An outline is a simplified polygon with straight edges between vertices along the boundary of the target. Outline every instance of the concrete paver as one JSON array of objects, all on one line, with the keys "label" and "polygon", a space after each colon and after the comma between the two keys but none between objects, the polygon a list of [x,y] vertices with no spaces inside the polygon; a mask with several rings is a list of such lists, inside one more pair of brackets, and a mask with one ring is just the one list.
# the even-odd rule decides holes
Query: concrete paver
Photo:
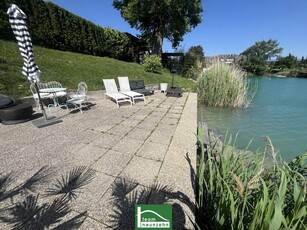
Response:
[{"label": "concrete paver", "polygon": [[155,160],[147,159],[142,157],[134,156],[132,159],[123,171],[119,176],[122,178],[127,178],[127,179],[141,184],[145,186],[151,186],[155,183],[157,175],[161,166],[162,162],[157,161]]},{"label": "concrete paver", "polygon": [[98,147],[110,149],[111,148],[121,139],[121,137],[117,135],[107,133],[104,133],[100,134],[96,139],[91,142],[94,146],[98,146]]},{"label": "concrete paver", "polygon": [[92,164],[91,167],[92,168],[98,171],[115,177],[118,176],[127,165],[130,161],[133,156],[128,154],[124,154],[116,151],[110,150],[109,151]]},{"label": "concrete paver", "polygon": [[136,154],[136,155],[141,156],[146,158],[155,160],[159,161],[163,161],[164,158],[168,149],[168,145],[159,143],[152,142],[150,141],[146,141],[141,147]]},{"label": "concrete paver", "polygon": [[151,133],[152,131],[148,129],[144,129],[136,127],[126,136],[129,138],[145,141]]},{"label": "concrete paver", "polygon": [[[30,122],[13,125],[0,125],[0,176],[11,173],[15,175],[10,185],[10,189],[22,184],[36,173],[45,165],[53,175],[49,181],[43,181],[39,173],[29,183],[37,184],[27,194],[39,195],[39,204],[53,201],[55,197],[45,196],[46,190],[58,183],[63,183],[71,177],[76,176],[71,170],[79,166],[83,166],[93,169],[96,173],[92,181],[81,188],[76,195],[76,199],[70,203],[71,209],[58,225],[74,218],[78,220],[85,219],[79,229],[107,229],[111,226],[119,226],[123,229],[133,229],[134,217],[134,204],[145,202],[156,204],[163,203],[173,204],[173,226],[177,229],[193,229],[190,219],[194,219],[195,203],[196,140],[197,110],[197,95],[192,93],[184,93],[181,98],[167,97],[159,92],[152,96],[146,97],[146,103],[138,102],[132,106],[127,104],[118,108],[114,102],[104,98],[103,90],[89,93],[91,103],[96,104],[82,114],[76,112],[67,114],[65,110],[59,108],[52,110],[52,114],[60,118],[64,122],[38,129]],[[7,199],[0,203],[0,209],[7,204],[13,205],[11,200]],[[0,221],[0,229],[10,229],[11,226]],[[82,185],[82,178],[87,176],[82,174],[77,177]],[[19,200],[23,199],[23,195],[18,195]]]},{"label": "concrete paver", "polygon": [[121,137],[122,138],[128,134],[133,128],[133,126],[122,125],[121,123],[117,125],[108,130],[107,133],[113,134]]},{"label": "concrete paver", "polygon": [[144,141],[142,140],[133,139],[127,136],[125,136],[125,137],[117,142],[112,148],[113,150],[126,153],[127,154],[135,154],[142,145]]}]

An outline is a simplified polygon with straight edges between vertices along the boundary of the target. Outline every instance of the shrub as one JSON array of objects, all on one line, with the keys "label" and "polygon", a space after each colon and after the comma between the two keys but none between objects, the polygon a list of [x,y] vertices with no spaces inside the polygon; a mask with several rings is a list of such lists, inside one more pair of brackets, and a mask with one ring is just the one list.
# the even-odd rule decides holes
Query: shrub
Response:
[{"label": "shrub", "polygon": [[111,28],[103,28],[60,7],[50,1],[34,0],[13,0],[1,0],[0,7],[0,39],[15,41],[16,40],[8,21],[8,16],[6,12],[10,4],[13,2],[19,6],[27,16],[27,26],[31,35],[33,44],[53,49],[89,54],[97,56],[107,56],[109,57],[127,61],[134,61],[138,56],[137,51],[139,47],[139,39],[133,36],[128,33],[124,33]]},{"label": "shrub", "polygon": [[184,73],[184,77],[195,80],[201,75],[200,69],[199,69],[195,67],[191,67]]},{"label": "shrub", "polygon": [[128,54],[125,54],[125,49],[128,45],[130,41],[128,36],[127,35],[116,30],[108,27],[104,29],[103,46],[103,50],[105,55],[112,58],[119,59],[124,59],[124,57]]},{"label": "shrub", "polygon": [[[252,230],[271,229],[306,229],[307,217],[306,199],[307,197],[307,184],[306,180],[307,174],[307,153],[297,157],[292,162],[288,164],[277,158],[270,140],[266,137],[271,154],[259,154],[245,153],[237,154],[236,149],[230,138],[228,143],[223,145],[222,150],[217,152],[214,146],[206,152],[203,146],[202,128],[199,128],[198,141],[200,148],[198,161],[197,178],[198,191],[197,198],[197,224],[200,229],[248,229]],[[267,164],[271,161],[271,165]]]},{"label": "shrub", "polygon": [[144,62],[145,70],[148,72],[161,73],[162,68],[161,59],[158,55],[146,55],[146,58]]}]

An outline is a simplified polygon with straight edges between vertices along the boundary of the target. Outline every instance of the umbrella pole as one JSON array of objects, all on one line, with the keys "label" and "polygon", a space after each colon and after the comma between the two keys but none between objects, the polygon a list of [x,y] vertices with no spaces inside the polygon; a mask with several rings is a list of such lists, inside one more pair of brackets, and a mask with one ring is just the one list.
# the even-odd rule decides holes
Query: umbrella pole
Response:
[{"label": "umbrella pole", "polygon": [[39,89],[36,81],[35,83],[35,88],[38,96],[40,108],[44,116],[45,120],[47,120],[47,116],[43,105],[42,100],[40,96]]},{"label": "umbrella pole", "polygon": [[48,126],[54,124],[62,122],[63,121],[59,119],[54,116],[52,116],[48,118],[47,117],[42,101],[39,91],[39,89],[37,84],[35,81],[35,87],[38,97],[39,101],[39,105],[44,117],[45,118],[39,118],[32,121],[33,125],[39,128]]}]

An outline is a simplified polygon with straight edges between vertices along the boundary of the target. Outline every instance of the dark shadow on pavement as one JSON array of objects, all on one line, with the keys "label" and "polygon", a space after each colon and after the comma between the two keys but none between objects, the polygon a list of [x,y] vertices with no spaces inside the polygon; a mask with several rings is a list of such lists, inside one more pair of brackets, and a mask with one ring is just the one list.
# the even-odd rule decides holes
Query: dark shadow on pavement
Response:
[{"label": "dark shadow on pavement", "polygon": [[195,172],[195,169],[194,169],[189,156],[188,152],[187,151],[185,158],[187,161],[189,165],[190,169],[190,173],[192,185],[194,192],[195,195],[196,193],[196,182],[197,176]]},{"label": "dark shadow on pavement", "polygon": [[34,120],[38,118],[43,117],[43,113],[34,113],[32,116],[31,120]]},{"label": "dark shadow on pavement", "polygon": [[186,195],[181,192],[175,192],[167,186],[160,184],[155,184],[150,187],[146,187],[142,186],[137,183],[132,182],[125,179],[117,179],[113,185],[112,190],[114,213],[109,214],[108,219],[108,224],[110,228],[115,229],[135,229],[135,204],[172,204],[172,219],[173,229],[184,229],[186,221],[186,216],[183,207],[177,202],[179,202],[187,206],[194,213],[194,203]]},{"label": "dark shadow on pavement", "polygon": [[[77,193],[80,193],[80,190],[91,182],[95,175],[95,171],[84,166],[75,167],[59,178],[55,179],[52,179],[51,168],[44,166],[35,173],[28,179],[21,183],[16,183],[19,178],[14,178],[13,173],[0,173],[0,226],[2,222],[13,229],[63,229],[78,229],[87,217],[87,212],[81,213],[68,220],[66,216],[71,213],[70,205],[72,200],[77,198]],[[41,190],[47,184],[48,187],[45,192]],[[50,186],[48,186],[53,180],[56,181]]]}]

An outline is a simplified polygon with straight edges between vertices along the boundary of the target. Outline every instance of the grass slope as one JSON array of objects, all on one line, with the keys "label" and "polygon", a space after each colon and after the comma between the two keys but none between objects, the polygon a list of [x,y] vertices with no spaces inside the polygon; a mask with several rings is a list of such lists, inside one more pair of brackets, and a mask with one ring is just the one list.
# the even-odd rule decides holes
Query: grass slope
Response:
[{"label": "grass slope", "polygon": [[[127,76],[131,79],[144,79],[146,85],[164,82],[171,84],[172,80],[172,75],[168,70],[164,70],[162,74],[157,74],[146,72],[143,65],[125,62],[105,57],[99,57],[55,50],[34,46],[34,51],[35,61],[42,72],[41,81],[46,82],[53,80],[62,83],[62,85],[70,89],[75,90],[80,81],[86,82],[90,91],[104,89],[102,79],[111,78],[115,79],[119,76]],[[11,42],[0,40],[0,93],[19,98],[27,95],[31,95],[29,88],[30,84],[21,73],[23,61],[18,48],[17,42]],[[195,87],[195,83],[189,79],[175,76],[175,85],[181,87],[186,91],[194,91]]]}]

